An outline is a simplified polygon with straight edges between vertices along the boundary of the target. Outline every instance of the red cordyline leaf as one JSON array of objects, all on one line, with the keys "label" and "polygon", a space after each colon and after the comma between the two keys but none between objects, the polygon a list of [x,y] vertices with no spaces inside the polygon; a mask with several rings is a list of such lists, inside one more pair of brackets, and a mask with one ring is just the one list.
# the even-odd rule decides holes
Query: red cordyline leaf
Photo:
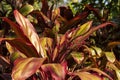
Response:
[{"label": "red cordyline leaf", "polygon": [[25,55],[25,56],[30,57],[39,57],[39,56],[35,48],[32,44],[28,43],[25,41],[21,39],[5,38],[0,38],[0,43],[2,41],[6,41],[13,47],[14,47]]},{"label": "red cordyline leaf", "polygon": [[32,57],[34,58],[21,58],[16,60],[14,64],[14,67],[12,71],[12,80],[25,80],[35,73],[36,73],[36,72],[41,66],[46,59],[44,58],[36,58]]},{"label": "red cordyline leaf", "polygon": [[98,73],[103,75],[111,80],[113,80],[110,76],[101,70],[97,68],[90,68],[89,67],[88,72],[89,70],[94,71]]},{"label": "red cordyline leaf", "polygon": [[[52,79],[59,80],[65,80],[66,72],[66,62],[65,64],[61,64],[53,63],[54,64],[50,63],[52,64],[45,64],[41,66],[42,70],[47,73],[48,72],[49,72],[51,73],[46,75],[50,75],[52,76]],[[47,77],[48,76],[46,76],[46,77]]]},{"label": "red cordyline leaf", "polygon": [[21,38],[27,42],[31,42],[29,40],[23,32],[20,26],[7,18],[3,17],[3,20],[10,24],[10,26],[15,32],[17,36],[17,37]]},{"label": "red cordyline leaf", "polygon": [[83,42],[85,40],[95,31],[101,28],[105,27],[109,25],[114,26],[114,24],[110,22],[106,22],[106,23],[101,24],[97,26],[93,27],[87,32],[85,32],[87,33],[83,35],[78,37],[79,38],[79,42]]},{"label": "red cordyline leaf", "polygon": [[64,26],[60,27],[60,31],[58,32],[63,33],[67,32],[65,31],[67,30],[73,27],[73,26],[77,26],[75,25],[77,24],[81,21],[88,16],[89,11],[86,11],[82,13],[73,18],[67,22]]},{"label": "red cordyline leaf", "polygon": [[24,33],[34,46],[36,49],[39,54],[40,52],[40,48],[39,37],[36,32],[33,26],[28,19],[23,16],[16,10],[15,9],[14,14],[17,22],[20,26],[20,27]]},{"label": "red cordyline leaf", "polygon": [[[52,59],[54,62],[56,58],[61,57],[60,55],[61,55],[63,54],[59,54],[64,48],[67,43],[68,45],[68,34],[67,33],[65,34],[62,36],[61,36],[60,40],[55,48],[53,52],[53,56]],[[59,55],[60,56],[58,56],[58,55]]]},{"label": "red cordyline leaf", "polygon": [[6,40],[8,43],[17,49],[21,52],[28,57],[39,57],[39,56],[34,46],[33,45],[26,42],[21,39],[15,39],[11,40]]}]

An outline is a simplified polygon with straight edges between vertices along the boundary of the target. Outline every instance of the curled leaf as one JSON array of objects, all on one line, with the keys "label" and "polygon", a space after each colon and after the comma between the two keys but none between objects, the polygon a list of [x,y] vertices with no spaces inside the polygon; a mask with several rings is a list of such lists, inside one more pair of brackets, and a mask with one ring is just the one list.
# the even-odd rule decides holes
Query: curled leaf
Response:
[{"label": "curled leaf", "polygon": [[116,42],[111,42],[108,44],[108,48],[113,49],[115,46],[120,45],[120,42],[118,41],[114,41]]}]

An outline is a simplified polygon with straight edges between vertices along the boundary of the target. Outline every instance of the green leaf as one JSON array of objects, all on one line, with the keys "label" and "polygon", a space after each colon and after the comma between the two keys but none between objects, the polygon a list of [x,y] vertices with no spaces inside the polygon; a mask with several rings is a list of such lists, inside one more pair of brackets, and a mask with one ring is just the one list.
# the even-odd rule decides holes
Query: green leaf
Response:
[{"label": "green leaf", "polygon": [[33,26],[28,19],[23,16],[16,10],[15,9],[14,13],[17,23],[19,24],[21,29],[22,29],[23,32],[31,42],[34,46],[39,54],[40,52],[40,48],[39,37],[36,32]]},{"label": "green leaf", "polygon": [[78,28],[76,32],[75,30],[75,34],[72,36],[75,38],[84,34],[90,29],[92,22],[93,21],[90,21],[86,23],[79,27]]},{"label": "green leaf", "polygon": [[33,6],[29,4],[24,5],[19,11],[23,14],[22,15],[26,16],[27,15],[34,10]]},{"label": "green leaf", "polygon": [[113,63],[114,63],[116,59],[114,53],[112,52],[105,52],[105,53],[107,60]]},{"label": "green leaf", "polygon": [[21,58],[19,59],[18,59],[15,61],[14,66],[12,72],[12,80],[25,80],[35,73],[36,73],[36,72],[41,66],[45,60],[45,58]]},{"label": "green leaf", "polygon": [[80,64],[84,59],[84,57],[83,53],[79,52],[72,52],[71,55],[73,58],[77,63],[78,64]]},{"label": "green leaf", "polygon": [[65,66],[64,66],[60,64],[43,64],[45,65],[41,65],[43,66],[41,67],[43,71],[47,72],[45,73],[49,72],[51,73],[47,75],[51,75],[55,80],[65,80],[66,73]]},{"label": "green leaf", "polygon": [[47,57],[47,52],[51,52],[49,51],[52,50],[52,42],[53,42],[51,38],[43,37],[45,38],[40,38],[40,46],[41,44],[40,49],[42,54],[40,55]]}]

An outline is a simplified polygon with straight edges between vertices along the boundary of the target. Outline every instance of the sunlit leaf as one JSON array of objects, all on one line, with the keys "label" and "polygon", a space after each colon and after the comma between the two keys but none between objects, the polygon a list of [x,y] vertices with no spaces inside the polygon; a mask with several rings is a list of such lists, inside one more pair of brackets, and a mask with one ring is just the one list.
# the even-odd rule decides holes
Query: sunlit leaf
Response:
[{"label": "sunlit leaf", "polygon": [[118,79],[119,80],[120,80],[120,69],[116,67],[113,63],[109,62],[107,63],[107,67],[108,67],[115,71],[116,75]]},{"label": "sunlit leaf", "polygon": [[27,15],[34,10],[33,6],[29,4],[24,5],[19,11],[23,14],[22,15],[26,16]]},{"label": "sunlit leaf", "polygon": [[[62,64],[43,64],[45,65],[41,65],[43,66],[41,67],[43,71],[47,72],[45,73],[50,72],[52,77],[56,80],[64,80],[66,75],[66,71],[64,67],[66,67],[61,65]],[[50,75],[49,73],[48,75]]]},{"label": "sunlit leaf", "polygon": [[33,26],[28,19],[23,16],[16,10],[14,12],[15,18],[17,22],[20,26],[20,27],[24,33],[28,38],[34,46],[39,54],[40,50],[39,39],[39,37],[36,32]]},{"label": "sunlit leaf", "polygon": [[52,42],[53,42],[51,38],[43,37],[45,38],[40,38],[40,46],[41,44],[40,49],[42,54],[40,55],[47,57],[47,51],[50,51],[52,48]]},{"label": "sunlit leaf", "polygon": [[92,48],[95,52],[98,57],[101,57],[102,53],[102,52],[101,48],[93,46],[92,47]]},{"label": "sunlit leaf", "polygon": [[105,52],[105,53],[107,60],[113,63],[114,63],[116,59],[114,53],[112,52]]},{"label": "sunlit leaf", "polygon": [[118,80],[120,80],[120,70],[117,70],[115,71],[117,76]]},{"label": "sunlit leaf", "polygon": [[97,55],[96,54],[95,50],[93,48],[89,48],[90,51],[92,55],[93,56]]},{"label": "sunlit leaf", "polygon": [[60,44],[61,46],[64,42],[65,44],[66,38],[67,40],[67,35],[66,34],[62,36],[61,37]]},{"label": "sunlit leaf", "polygon": [[56,58],[58,54],[59,50],[59,46],[56,46],[53,52],[52,60],[54,61]]},{"label": "sunlit leaf", "polygon": [[109,22],[108,22],[101,24],[97,26],[93,27],[85,34],[79,37],[79,41],[81,42],[85,40],[95,31],[101,28],[103,28],[109,25],[114,26],[113,23]]},{"label": "sunlit leaf", "polygon": [[86,33],[90,28],[92,23],[92,21],[90,21],[84,24],[79,27],[78,28],[76,32],[75,30],[75,35],[74,33],[73,37],[77,37],[82,35]]},{"label": "sunlit leaf", "polygon": [[72,52],[71,54],[73,58],[77,63],[78,64],[79,64],[84,60],[84,56],[83,53],[79,52]]},{"label": "sunlit leaf", "polygon": [[12,80],[25,80],[29,77],[35,73],[36,73],[37,69],[38,70],[45,60],[45,58],[19,58],[21,59],[17,59],[14,64],[14,66],[12,72]]}]

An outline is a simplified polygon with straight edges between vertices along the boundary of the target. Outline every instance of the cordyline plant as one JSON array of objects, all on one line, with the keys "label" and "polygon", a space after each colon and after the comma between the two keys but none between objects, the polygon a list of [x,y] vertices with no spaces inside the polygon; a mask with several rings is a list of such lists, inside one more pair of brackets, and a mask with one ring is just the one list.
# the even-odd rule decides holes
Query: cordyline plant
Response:
[{"label": "cordyline plant", "polygon": [[[6,43],[7,48],[10,53],[10,59],[11,63],[13,63],[12,75],[12,80],[106,80],[112,80],[115,78],[111,76],[113,74],[106,74],[108,73],[101,70],[105,70],[100,68],[101,66],[91,54],[88,48],[85,44],[86,44],[86,41],[92,33],[99,29],[107,26],[108,25],[112,25],[112,23],[108,22],[93,27],[92,25],[92,21],[87,21],[89,22],[82,24],[84,25],[78,25],[78,22],[84,18],[80,18],[81,15],[74,17],[70,20],[66,18],[62,18],[59,14],[51,14],[52,17],[56,17],[53,19],[54,23],[53,25],[50,21],[51,19],[47,17],[47,12],[42,10],[42,12],[32,12],[35,13],[39,14],[42,16],[42,21],[44,20],[43,24],[41,24],[48,27],[47,30],[45,26],[45,31],[43,32],[44,36],[39,36],[33,26],[28,19],[19,13],[19,11],[15,10],[14,9],[14,14],[16,21],[17,22],[14,22],[9,19],[5,17],[2,19],[9,24],[16,34],[16,38],[0,38],[0,42],[5,41]],[[62,21],[65,21],[65,23],[61,25]],[[89,13],[85,11],[84,15]],[[54,35],[54,37],[52,36],[49,37],[49,35]],[[75,29],[72,27],[76,25]],[[62,20],[62,19],[66,19],[67,20]],[[107,69],[107,68],[108,67],[104,68]],[[46,7],[48,6],[43,6]]]}]

